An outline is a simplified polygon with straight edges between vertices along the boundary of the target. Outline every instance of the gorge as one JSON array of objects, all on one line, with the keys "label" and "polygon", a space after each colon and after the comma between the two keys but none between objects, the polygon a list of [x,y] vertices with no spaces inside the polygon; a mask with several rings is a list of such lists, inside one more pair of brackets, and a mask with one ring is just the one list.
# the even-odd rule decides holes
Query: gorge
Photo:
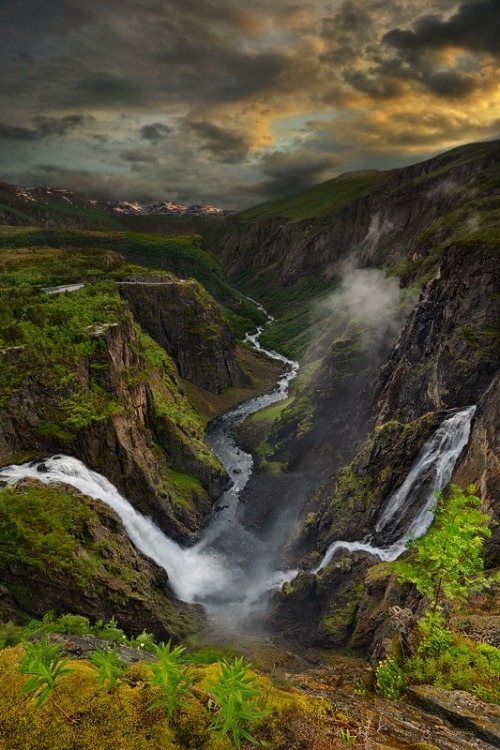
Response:
[{"label": "gorge", "polygon": [[[436,491],[473,484],[493,527],[484,547],[485,572],[493,579],[500,560],[500,368],[500,141],[467,145],[418,165],[385,173],[343,175],[316,189],[314,201],[305,195],[198,224],[200,235],[164,234],[152,215],[136,216],[133,232],[103,213],[72,224],[55,197],[44,207],[7,193],[0,239],[0,316],[2,323],[0,386],[0,484],[3,551],[0,556],[0,620],[22,627],[50,611],[116,621],[132,637],[144,630],[165,641],[199,638],[220,643],[243,639],[279,644],[298,659],[307,652],[319,665],[344,656],[362,657],[372,668],[384,660],[409,658],[395,612],[407,612],[415,639],[424,604],[414,587],[399,584],[390,564],[397,557],[412,558],[406,543],[429,530]],[[498,584],[488,594],[471,596],[468,606],[450,614],[455,636],[499,650]],[[493,746],[484,733],[440,742],[438,730],[429,730],[427,745],[447,749]],[[417,747],[419,732],[414,730],[385,747]]]}]

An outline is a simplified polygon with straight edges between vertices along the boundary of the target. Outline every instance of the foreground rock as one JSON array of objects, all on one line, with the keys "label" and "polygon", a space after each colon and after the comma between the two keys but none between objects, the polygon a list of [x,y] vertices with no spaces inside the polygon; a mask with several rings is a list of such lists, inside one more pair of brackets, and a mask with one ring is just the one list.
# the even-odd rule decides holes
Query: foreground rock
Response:
[{"label": "foreground rock", "polygon": [[[3,538],[4,553],[0,559],[0,619],[18,621],[28,617],[42,618],[47,611],[63,614],[68,612],[107,622],[113,617],[127,634],[136,636],[145,630],[160,640],[179,639],[199,629],[204,622],[201,608],[179,602],[169,586],[167,572],[134,549],[117,514],[103,503],[83,495],[69,485],[43,485],[39,480],[28,479],[18,482],[14,490],[5,489],[1,492],[13,492],[12,499],[19,507],[18,520],[29,516],[32,529],[27,535],[8,536]],[[7,550],[16,541],[16,555],[10,558]],[[11,525],[10,517],[2,521],[9,529]],[[43,514],[44,504],[47,508],[47,518]]]},{"label": "foreground rock", "polygon": [[424,685],[424,686],[410,686],[406,692],[412,703],[438,716],[448,720],[456,726],[469,731],[485,742],[489,743],[494,747],[500,747],[500,707],[485,703],[464,691],[450,691],[437,687]]}]

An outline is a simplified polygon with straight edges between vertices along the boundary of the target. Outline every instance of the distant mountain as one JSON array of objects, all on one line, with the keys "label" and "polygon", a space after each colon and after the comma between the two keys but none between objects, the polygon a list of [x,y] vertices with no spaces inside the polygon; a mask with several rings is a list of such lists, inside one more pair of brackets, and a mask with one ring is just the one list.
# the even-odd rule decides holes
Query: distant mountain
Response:
[{"label": "distant mountain", "polygon": [[100,207],[96,201],[91,200],[76,192],[64,189],[43,187],[20,187],[0,181],[0,225],[54,227],[88,229],[116,229],[123,228],[118,217],[110,215]]},{"label": "distant mountain", "polygon": [[92,228],[111,229],[125,228],[121,220],[132,218],[162,220],[221,218],[234,214],[236,212],[212,206],[192,205],[187,206],[169,201],[140,202],[136,201],[99,201],[90,199],[77,192],[61,188],[43,187],[20,187],[0,181],[0,225],[27,226],[52,226],[88,229]]},{"label": "distant mountain", "polygon": [[143,216],[199,217],[222,217],[234,214],[235,211],[223,209],[214,206],[188,205],[177,204],[172,201],[158,201],[148,202],[126,201],[107,201],[109,202],[99,204],[106,210],[110,210],[122,215]]}]

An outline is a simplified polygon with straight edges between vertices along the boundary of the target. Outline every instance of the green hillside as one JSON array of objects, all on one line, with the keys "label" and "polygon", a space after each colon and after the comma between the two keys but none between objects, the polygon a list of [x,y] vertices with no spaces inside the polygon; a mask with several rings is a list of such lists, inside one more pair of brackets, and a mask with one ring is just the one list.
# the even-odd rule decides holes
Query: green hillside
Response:
[{"label": "green hillside", "polygon": [[[262,322],[264,318],[254,305],[240,295],[228,281],[219,261],[203,249],[203,239],[198,235],[172,236],[127,232],[15,227],[0,227],[0,269],[5,271],[25,269],[27,283],[54,284],[73,283],[87,279],[88,273],[86,258],[90,253],[105,260],[101,265],[100,275],[107,273],[113,269],[115,253],[130,264],[137,265],[147,268],[169,271],[182,278],[192,277],[201,283],[207,290],[226,310],[226,316],[236,332],[240,337],[256,323]],[[40,279],[37,278],[37,268],[41,270],[43,266]],[[81,253],[84,259],[80,264],[78,260]],[[105,262],[107,256],[109,261],[108,269]],[[124,270],[122,266],[118,273],[123,274]],[[95,276],[95,269],[90,275]]]},{"label": "green hillside", "polygon": [[275,218],[286,218],[294,221],[325,216],[340,210],[355,200],[367,194],[377,185],[393,173],[373,170],[366,170],[357,172],[346,173],[330,180],[283,198],[263,203],[237,214],[237,221],[244,224],[248,224]]}]

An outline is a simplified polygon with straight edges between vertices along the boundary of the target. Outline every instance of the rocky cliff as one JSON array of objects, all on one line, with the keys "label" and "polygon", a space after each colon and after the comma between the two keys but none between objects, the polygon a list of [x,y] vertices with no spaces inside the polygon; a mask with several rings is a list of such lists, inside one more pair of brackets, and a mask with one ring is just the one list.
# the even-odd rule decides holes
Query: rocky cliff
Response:
[{"label": "rocky cliff", "polygon": [[29,455],[61,452],[77,456],[90,467],[104,474],[144,513],[153,517],[167,534],[184,542],[192,540],[228,477],[204,441],[203,428],[183,392],[174,363],[153,341],[138,334],[125,308],[118,322],[90,326],[79,335],[87,337],[87,355],[78,356],[62,380],[54,376],[55,369],[43,369],[43,362],[24,346],[7,348],[2,351],[4,372],[10,371],[15,380],[5,392],[0,418],[0,461],[5,464]]},{"label": "rocky cliff", "polygon": [[[167,573],[135,550],[115,512],[99,501],[86,497],[68,485],[45,485],[34,479],[24,479],[13,488],[3,489],[0,493],[8,493],[16,508],[11,510],[6,523],[9,533],[2,532],[2,553],[0,557],[0,619],[16,621],[34,617],[41,618],[48,611],[59,613],[70,612],[106,622],[113,617],[126,632],[136,636],[145,631],[152,633],[160,640],[177,639],[199,628],[204,620],[199,608],[178,602],[169,587]],[[29,527],[23,531],[23,525],[29,517]]]},{"label": "rocky cliff", "polygon": [[[231,278],[239,280],[250,289],[259,276],[271,274],[274,284],[286,288],[298,280],[318,274],[327,278],[338,274],[338,263],[342,258],[354,257],[359,266],[389,266],[401,262],[418,264],[444,239],[460,225],[465,224],[467,233],[476,226],[481,213],[498,206],[498,169],[500,161],[500,141],[458,148],[433,159],[390,173],[373,187],[369,193],[323,218],[294,221],[280,217],[247,225],[238,223],[238,216],[231,221],[221,249],[221,258]],[[424,233],[436,222],[433,240],[429,245],[429,235]]]},{"label": "rocky cliff", "polygon": [[128,302],[136,319],[144,330],[173,358],[181,377],[203,388],[219,394],[228,387],[244,387],[250,385],[250,379],[243,371],[236,358],[236,341],[234,335],[222,317],[220,308],[196,280],[184,280],[155,276],[118,282],[118,291]]},{"label": "rocky cliff", "polygon": [[[406,477],[423,444],[451,409],[478,404],[468,446],[458,461],[452,481],[462,486],[475,483],[485,508],[494,520],[500,518],[498,444],[500,402],[498,388],[499,365],[500,276],[498,262],[498,244],[470,241],[461,244],[453,243],[443,253],[438,277],[425,284],[419,300],[378,374],[370,367],[370,378],[362,377],[362,368],[358,372],[358,390],[356,377],[348,377],[354,391],[344,395],[341,386],[337,402],[338,372],[330,366],[338,360],[333,347],[327,355],[316,382],[327,386],[325,375],[330,374],[330,387],[315,393],[312,400],[322,409],[322,421],[326,422],[325,406],[330,405],[329,414],[334,423],[340,408],[344,421],[338,432],[340,446],[333,431],[328,432],[333,475],[316,495],[315,516],[309,517],[296,548],[323,551],[335,540],[360,541],[370,532],[384,502]],[[323,585],[333,573],[321,573],[318,582],[311,575],[292,583],[279,603],[275,618],[283,617],[292,631],[300,627],[298,611],[303,609],[305,595],[315,613],[315,625],[309,635],[325,645],[332,640],[327,626],[336,611],[341,592],[346,586],[355,614],[341,626],[345,643],[374,650],[376,644],[368,636],[366,601],[372,599],[374,587],[367,571],[369,564],[365,559],[363,565],[352,553],[340,552],[332,565],[334,571],[347,571],[341,583]],[[345,436],[353,435],[351,420],[356,425],[361,403],[366,430],[371,432],[352,461],[347,456],[349,448],[353,450],[356,440],[351,439],[346,448]],[[494,526],[492,536],[486,546],[487,565],[495,569],[500,563],[498,526]],[[378,594],[386,604],[385,617],[387,621],[389,606],[402,604],[398,597],[385,595],[387,579]],[[349,465],[338,470],[338,451],[342,452]],[[292,611],[297,613],[297,621],[293,622]],[[311,435],[319,437],[312,426]]]}]

